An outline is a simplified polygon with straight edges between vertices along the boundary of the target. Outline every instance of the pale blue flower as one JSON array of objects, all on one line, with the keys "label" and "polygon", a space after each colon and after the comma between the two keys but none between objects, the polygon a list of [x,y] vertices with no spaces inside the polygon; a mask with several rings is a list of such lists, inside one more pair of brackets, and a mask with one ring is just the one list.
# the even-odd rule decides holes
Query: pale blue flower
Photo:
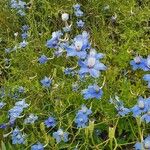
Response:
[{"label": "pale blue flower", "polygon": [[64,130],[60,129],[58,131],[53,133],[53,138],[55,138],[57,143],[60,143],[62,141],[67,142],[68,140],[68,133],[63,131]]}]

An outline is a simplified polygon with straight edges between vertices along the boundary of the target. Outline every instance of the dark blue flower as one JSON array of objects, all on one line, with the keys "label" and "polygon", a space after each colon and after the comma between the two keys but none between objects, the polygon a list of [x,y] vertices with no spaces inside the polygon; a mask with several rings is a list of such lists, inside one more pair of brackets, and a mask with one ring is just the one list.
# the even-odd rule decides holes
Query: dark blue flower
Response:
[{"label": "dark blue flower", "polygon": [[4,124],[0,124],[0,129],[6,129],[7,128],[7,124],[3,123]]},{"label": "dark blue flower", "polygon": [[55,127],[56,126],[56,122],[55,118],[51,117],[48,118],[48,119],[44,121],[44,122],[48,129],[50,127]]},{"label": "dark blue flower", "polygon": [[83,96],[84,94],[84,99],[88,100],[87,99],[97,98],[95,99],[100,99],[102,97],[103,93],[102,91],[98,85],[95,84],[93,85],[88,86],[88,89],[84,89],[82,92]]},{"label": "dark blue flower", "polygon": [[2,109],[6,104],[7,103],[1,102],[0,103],[0,109]]},{"label": "dark blue flower", "polygon": [[68,140],[68,133],[63,131],[64,130],[60,129],[58,131],[53,133],[53,138],[55,138],[57,143],[60,143],[62,141],[67,142]]},{"label": "dark blue flower", "polygon": [[50,87],[52,81],[51,80],[51,79],[45,76],[44,79],[43,78],[40,82],[42,83],[43,87],[47,87],[46,88]]},{"label": "dark blue flower", "polygon": [[48,58],[44,55],[40,55],[42,56],[38,58],[39,63],[42,64],[46,63],[48,60]]},{"label": "dark blue flower", "polygon": [[31,146],[31,150],[44,150],[43,144],[42,144],[38,142],[37,144]]}]

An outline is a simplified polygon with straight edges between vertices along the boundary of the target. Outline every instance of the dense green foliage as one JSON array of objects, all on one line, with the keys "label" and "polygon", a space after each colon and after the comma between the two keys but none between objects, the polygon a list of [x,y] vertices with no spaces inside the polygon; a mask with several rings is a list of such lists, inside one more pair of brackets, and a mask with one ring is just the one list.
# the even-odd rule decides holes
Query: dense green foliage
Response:
[{"label": "dense green foliage", "polygon": [[[137,120],[130,115],[123,117],[118,117],[115,108],[109,101],[110,97],[119,96],[126,107],[130,108],[135,105],[139,96],[148,97],[150,92],[146,84],[142,79],[144,72],[140,70],[133,71],[129,63],[137,53],[146,58],[150,51],[149,45],[150,23],[149,19],[150,13],[149,9],[150,5],[149,0],[86,0],[77,1],[81,4],[82,9],[85,14],[83,18],[87,26],[83,29],[90,33],[90,40],[97,51],[105,54],[105,58],[101,61],[109,68],[101,74],[101,76],[96,80],[101,87],[105,78],[105,84],[103,88],[104,93],[101,100],[84,100],[81,94],[81,90],[86,88],[93,79],[89,78],[85,82],[81,82],[77,77],[66,76],[63,72],[63,68],[75,66],[76,60],[64,56],[48,61],[45,65],[40,65],[36,60],[40,55],[45,54],[52,58],[53,49],[49,49],[45,46],[46,42],[51,36],[52,32],[62,28],[64,24],[61,20],[61,13],[66,12],[73,15],[72,6],[77,2],[72,0],[32,0],[30,9],[28,10],[25,18],[23,19],[16,14],[15,10],[10,9],[8,0],[0,1],[1,12],[0,13],[0,86],[5,88],[7,92],[14,91],[17,87],[21,86],[25,87],[26,92],[18,98],[26,98],[27,103],[30,103],[30,107],[23,113],[27,115],[31,113],[38,115],[39,119],[34,125],[28,125],[24,126],[22,123],[24,118],[18,119],[16,124],[20,129],[24,127],[24,132],[27,133],[27,141],[26,145],[11,145],[11,138],[3,138],[3,134],[9,133],[11,129],[7,130],[0,130],[0,140],[2,144],[2,150],[29,150],[30,146],[38,141],[45,144],[48,143],[45,149],[53,150],[62,149],[74,149],[78,144],[78,149],[84,150],[117,149],[132,149],[134,144],[141,139],[141,136],[147,136],[150,132],[150,124],[146,124]],[[53,131],[44,127],[43,121],[51,115],[53,115],[58,121],[57,127],[63,127],[69,134],[69,141],[65,143],[56,144],[52,136]],[[87,128],[77,129],[74,122],[75,115],[83,103],[89,108],[90,106],[93,112],[90,118],[91,122]],[[27,47],[8,54],[4,52],[5,48],[13,47],[21,41],[21,36],[15,37],[13,33],[21,33],[21,27],[27,23],[30,27],[30,35],[28,39],[29,43]],[[0,123],[6,122],[8,111],[14,105],[15,100],[6,97],[2,100],[8,104],[3,110],[0,110]],[[45,75],[53,78],[52,86],[47,90],[42,88],[40,81]],[[78,92],[72,92],[72,83],[78,82],[80,85]],[[4,58],[12,59],[10,68],[5,67]],[[74,26],[71,36],[72,38],[81,32]],[[111,17],[116,14],[118,18],[114,24],[111,21]],[[103,8],[108,5],[110,7],[106,12]],[[72,16],[73,24],[76,17]],[[98,129],[99,135],[95,134]]]}]

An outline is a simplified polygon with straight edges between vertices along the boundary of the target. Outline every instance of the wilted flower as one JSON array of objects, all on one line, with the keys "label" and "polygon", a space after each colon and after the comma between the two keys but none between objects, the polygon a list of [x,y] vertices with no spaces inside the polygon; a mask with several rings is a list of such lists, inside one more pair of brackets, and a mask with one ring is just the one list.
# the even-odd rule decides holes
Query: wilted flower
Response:
[{"label": "wilted flower", "polygon": [[29,117],[27,117],[24,121],[25,124],[33,124],[38,118],[39,117],[33,114],[30,114]]}]

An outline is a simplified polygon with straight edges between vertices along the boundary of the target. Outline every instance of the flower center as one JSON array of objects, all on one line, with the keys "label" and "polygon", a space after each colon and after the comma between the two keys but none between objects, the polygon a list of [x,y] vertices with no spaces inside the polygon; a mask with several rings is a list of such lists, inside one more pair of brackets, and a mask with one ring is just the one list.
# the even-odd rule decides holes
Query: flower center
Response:
[{"label": "flower center", "polygon": [[82,49],[83,43],[82,41],[76,41],[75,44],[76,51],[80,51]]},{"label": "flower center", "polygon": [[87,62],[87,66],[90,68],[93,68],[96,62],[96,59],[93,57],[89,57]]},{"label": "flower center", "polygon": [[145,106],[143,101],[139,101],[138,104],[139,108],[141,109],[145,108],[143,107]]},{"label": "flower center", "polygon": [[134,60],[136,64],[140,64],[141,62],[141,57],[140,56],[136,56],[134,59]]}]

